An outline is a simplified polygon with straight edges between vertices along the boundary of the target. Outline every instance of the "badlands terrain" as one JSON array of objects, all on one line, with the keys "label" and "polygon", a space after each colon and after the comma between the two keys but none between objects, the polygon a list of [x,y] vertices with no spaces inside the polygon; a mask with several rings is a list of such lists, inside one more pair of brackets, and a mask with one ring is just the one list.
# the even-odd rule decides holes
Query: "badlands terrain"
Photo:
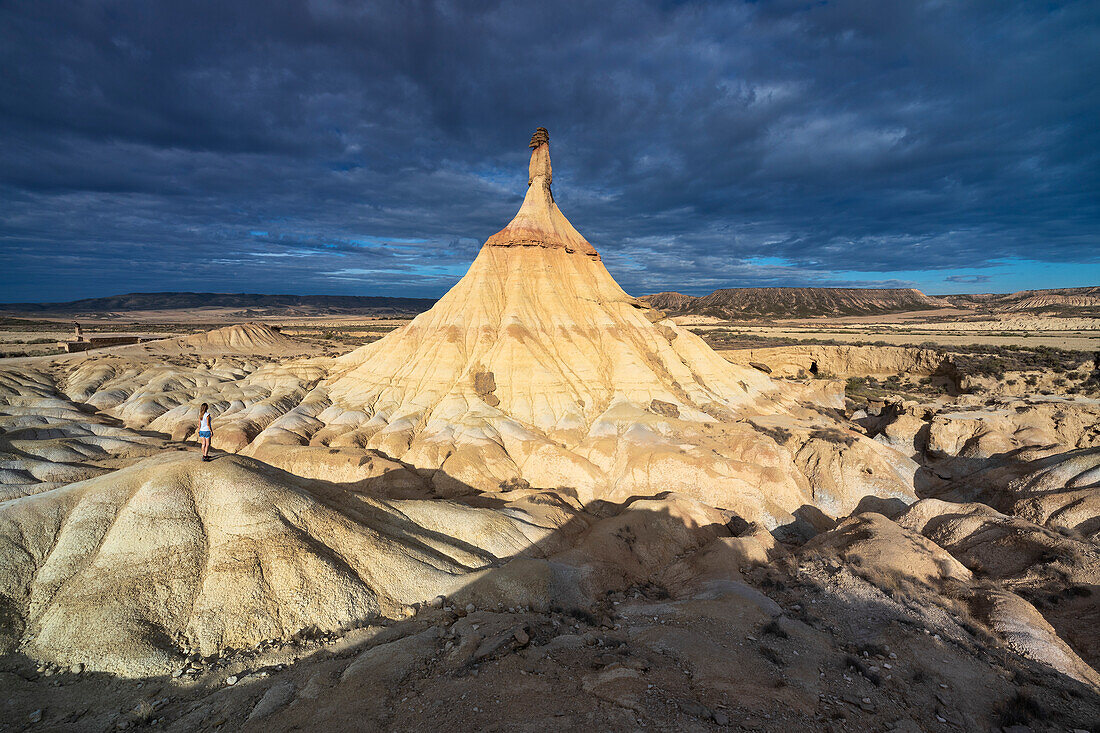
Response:
[{"label": "badlands terrain", "polygon": [[[1002,346],[959,327],[937,330],[935,317],[750,324],[666,311],[626,294],[552,200],[548,135],[533,137],[527,196],[515,219],[486,242],[464,278],[430,309],[407,321],[373,321],[343,313],[209,326],[140,319],[124,325],[159,340],[69,354],[11,355],[0,370],[0,730],[425,730],[1100,731],[1100,360],[1087,348],[1054,348],[1015,334]],[[200,462],[196,443],[199,403],[213,406],[214,461]],[[6,332],[64,338],[71,323],[5,320]],[[1091,345],[1100,323],[1076,312],[1071,328],[1049,329]],[[857,345],[893,328],[905,345]],[[1065,313],[1024,310],[1025,317],[1064,326]],[[980,323],[1000,316],[958,303]]]}]

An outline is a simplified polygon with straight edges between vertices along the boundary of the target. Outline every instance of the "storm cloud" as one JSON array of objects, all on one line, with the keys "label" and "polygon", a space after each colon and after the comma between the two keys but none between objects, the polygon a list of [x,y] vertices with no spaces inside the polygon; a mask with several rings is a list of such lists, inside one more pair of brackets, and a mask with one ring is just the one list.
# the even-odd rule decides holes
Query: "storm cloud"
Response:
[{"label": "storm cloud", "polygon": [[550,129],[557,202],[629,292],[705,292],[717,287],[769,285],[917,285],[935,292],[981,287],[1012,290],[1038,272],[1048,273],[1035,286],[1096,284],[1100,273],[1100,10],[1096,3],[974,2],[393,2],[38,2],[0,5],[0,252],[4,301],[43,301],[138,291],[190,290],[438,296],[462,275],[483,240],[510,220],[526,188],[527,139],[537,125]]}]

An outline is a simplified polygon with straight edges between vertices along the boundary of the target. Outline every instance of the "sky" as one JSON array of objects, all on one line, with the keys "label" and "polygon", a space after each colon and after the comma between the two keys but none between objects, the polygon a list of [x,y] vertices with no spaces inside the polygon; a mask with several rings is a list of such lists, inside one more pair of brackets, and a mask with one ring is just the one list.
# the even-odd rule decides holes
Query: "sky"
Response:
[{"label": "sky", "polygon": [[538,125],[550,129],[555,200],[626,290],[636,295],[671,290],[700,295],[720,287],[797,286],[916,287],[933,294],[1099,285],[1100,276],[1100,2],[869,0],[858,2],[480,2],[288,0],[0,2],[0,302],[45,302],[132,292],[195,291],[438,297],[462,276],[484,240],[511,220],[525,193],[529,137]]}]

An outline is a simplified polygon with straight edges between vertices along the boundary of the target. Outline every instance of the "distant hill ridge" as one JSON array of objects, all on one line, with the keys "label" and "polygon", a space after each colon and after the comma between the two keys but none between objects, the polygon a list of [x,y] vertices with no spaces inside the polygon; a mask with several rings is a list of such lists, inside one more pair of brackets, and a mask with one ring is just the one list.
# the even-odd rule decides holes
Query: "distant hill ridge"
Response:
[{"label": "distant hill ridge", "polygon": [[728,319],[763,316],[788,317],[863,315],[944,308],[952,306],[946,300],[929,296],[915,289],[817,288],[803,287],[776,287],[772,288],[734,288],[717,290],[706,296],[697,297],[674,292],[657,293],[643,298],[652,305],[673,315],[697,315]]},{"label": "distant hill ridge", "polygon": [[369,315],[411,315],[425,311],[435,303],[434,299],[377,296],[285,295],[179,292],[135,293],[57,303],[22,303],[0,304],[0,310],[9,312],[78,314],[88,313],[197,309],[205,307],[276,311],[280,314],[304,314],[311,313]]},{"label": "distant hill ridge", "polygon": [[[726,319],[768,317],[789,318],[822,316],[871,315],[952,307],[996,311],[1051,310],[1100,311],[1100,286],[1019,291],[1007,294],[988,293],[929,296],[916,289],[832,288],[795,287],[735,288],[720,289],[701,297],[668,291],[643,297],[652,306],[673,315],[699,315]],[[240,309],[244,317],[311,315],[411,316],[427,310],[435,303],[435,299],[379,296],[292,295],[182,292],[134,293],[53,303],[20,303],[0,304],[0,312],[69,315],[211,308]]]},{"label": "distant hill ridge", "polygon": [[944,297],[956,304],[971,307],[975,306],[1010,311],[1045,309],[1055,310],[1064,309],[1100,309],[1100,286],[1049,289],[1043,290],[1025,290],[1007,294],[983,294],[948,296]]}]

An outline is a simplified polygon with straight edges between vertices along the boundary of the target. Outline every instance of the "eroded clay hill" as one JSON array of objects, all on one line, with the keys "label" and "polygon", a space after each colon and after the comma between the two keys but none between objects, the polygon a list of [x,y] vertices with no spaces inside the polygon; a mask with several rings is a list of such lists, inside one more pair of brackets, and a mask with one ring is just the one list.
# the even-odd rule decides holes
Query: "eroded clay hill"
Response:
[{"label": "eroded clay hill", "polygon": [[[564,487],[584,501],[680,491],[774,526],[792,521],[792,512],[813,501],[813,490],[791,455],[743,420],[746,415],[764,413],[806,433],[832,423],[822,409],[800,407],[796,395],[780,392],[769,378],[754,369],[727,363],[698,338],[623,291],[609,274],[595,249],[572,226],[553,202],[548,142],[534,146],[529,169],[529,188],[520,211],[505,228],[488,239],[466,276],[430,310],[386,337],[337,360],[312,403],[295,410],[301,417],[289,431],[259,435],[246,452],[273,459],[272,444],[303,443],[371,449],[420,469],[434,470],[433,484],[442,492],[471,487],[488,492],[518,480],[537,486]],[[831,485],[829,492],[852,506],[867,493],[904,497],[913,468],[901,455],[883,453],[887,474],[845,489]],[[826,407],[835,397],[807,396]],[[289,427],[294,416],[275,425]]]},{"label": "eroded clay hill", "polygon": [[965,307],[976,306],[992,310],[1007,311],[1045,310],[1053,312],[1096,311],[1100,306],[1100,285],[1091,287],[1027,290],[1006,294],[957,295],[944,298]]}]

